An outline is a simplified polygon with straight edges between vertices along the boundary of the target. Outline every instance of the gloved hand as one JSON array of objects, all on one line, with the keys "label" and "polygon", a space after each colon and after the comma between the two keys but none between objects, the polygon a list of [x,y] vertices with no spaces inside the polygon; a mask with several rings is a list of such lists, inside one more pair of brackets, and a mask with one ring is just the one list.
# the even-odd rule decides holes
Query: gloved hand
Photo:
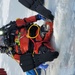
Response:
[{"label": "gloved hand", "polygon": [[46,70],[49,65],[47,64],[42,64],[38,66],[38,68],[43,69],[45,70],[45,68]]},{"label": "gloved hand", "polygon": [[46,18],[39,14],[37,14],[36,17],[37,20],[42,20],[40,19],[44,20],[46,19]]}]

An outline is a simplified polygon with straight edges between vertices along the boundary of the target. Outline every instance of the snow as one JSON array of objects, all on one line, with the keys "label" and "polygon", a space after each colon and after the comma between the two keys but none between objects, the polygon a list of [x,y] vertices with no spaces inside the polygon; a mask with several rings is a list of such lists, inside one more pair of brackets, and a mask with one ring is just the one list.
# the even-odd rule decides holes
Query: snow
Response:
[{"label": "snow", "polygon": [[[3,14],[2,12],[3,16],[2,14],[3,21],[3,25],[6,24],[7,19],[9,14],[9,8],[8,8],[10,4],[10,0],[4,1],[6,0],[3,0],[2,3],[3,7],[2,5],[2,10]],[[6,5],[6,6],[5,7],[5,5]]]},{"label": "snow", "polygon": [[[46,71],[46,75],[75,75],[75,0],[45,0],[45,7],[52,11],[52,13],[55,17],[54,22],[54,36],[53,34],[54,38],[55,50],[59,51],[60,55],[59,53],[59,57],[52,62],[46,62],[50,65],[49,66]],[[1,28],[1,25],[4,25],[11,21],[16,20],[16,18],[20,18],[18,17],[22,18],[30,16],[34,14],[36,14],[36,12],[33,12],[21,5],[18,1],[19,0],[9,0],[3,1],[5,0],[0,0],[0,26]],[[4,69],[7,71],[7,75],[24,75],[24,74],[20,67],[15,60],[14,60],[5,54],[0,54],[0,67],[6,68]],[[45,72],[43,70],[41,75],[44,75]]]},{"label": "snow", "polygon": [[75,58],[74,60],[75,56],[74,54],[75,52],[75,48],[74,50],[75,46],[74,48],[75,40],[75,36],[74,31],[75,33],[75,26],[74,28],[75,24],[75,20],[74,22],[75,18],[75,1],[73,0],[69,1],[71,0],[65,0],[67,1],[63,0],[60,0],[57,5],[55,13],[54,28],[54,34],[56,47],[56,51],[57,49],[60,53],[59,57],[57,59],[50,63],[50,68],[49,66],[50,70],[49,68],[50,71],[47,70],[48,74],[49,75],[49,74],[52,75],[75,75]]}]

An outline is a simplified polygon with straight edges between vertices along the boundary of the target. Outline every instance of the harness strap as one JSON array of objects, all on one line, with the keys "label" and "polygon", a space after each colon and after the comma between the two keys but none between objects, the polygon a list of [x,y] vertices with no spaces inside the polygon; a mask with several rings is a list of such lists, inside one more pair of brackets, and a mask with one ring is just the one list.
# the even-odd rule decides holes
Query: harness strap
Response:
[{"label": "harness strap", "polygon": [[[18,32],[18,39],[15,40],[16,45],[18,45],[18,54],[22,54],[21,50],[20,50],[20,40],[19,40],[20,39],[20,35],[22,34],[20,32]],[[19,30],[20,31],[20,30]]]}]

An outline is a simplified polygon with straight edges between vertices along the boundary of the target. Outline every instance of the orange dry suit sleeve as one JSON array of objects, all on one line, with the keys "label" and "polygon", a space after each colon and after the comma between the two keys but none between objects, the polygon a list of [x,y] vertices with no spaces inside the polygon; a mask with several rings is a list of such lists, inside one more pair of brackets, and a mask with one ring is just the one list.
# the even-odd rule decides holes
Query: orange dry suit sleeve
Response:
[{"label": "orange dry suit sleeve", "polygon": [[37,21],[37,19],[36,14],[35,16],[27,17],[29,18],[20,19],[20,18],[16,20],[16,23],[18,27],[19,27],[26,24],[27,23],[32,23]]}]

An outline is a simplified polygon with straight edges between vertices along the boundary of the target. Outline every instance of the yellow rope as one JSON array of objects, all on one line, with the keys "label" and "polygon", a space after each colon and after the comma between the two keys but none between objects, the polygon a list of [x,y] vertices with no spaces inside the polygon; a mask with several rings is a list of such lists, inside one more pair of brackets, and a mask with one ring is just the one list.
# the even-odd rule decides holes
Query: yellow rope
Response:
[{"label": "yellow rope", "polygon": [[[17,62],[19,61],[15,59],[13,55],[14,54],[8,54],[8,56],[9,56]],[[12,47],[10,47],[6,50],[6,54],[7,53],[12,50]]]},{"label": "yellow rope", "polygon": [[[28,38],[35,38],[39,35],[40,27],[36,24],[34,24],[29,27],[28,32],[26,36]],[[38,28],[38,32],[36,36],[32,37],[29,35],[30,33],[31,26],[32,27],[35,26]],[[35,33],[35,32],[34,31],[34,33]]]},{"label": "yellow rope", "polygon": [[[35,67],[34,70],[36,74],[37,75],[38,75],[38,73]],[[34,57],[34,52],[33,50],[32,56]]]},{"label": "yellow rope", "polygon": [[37,75],[38,75],[38,73],[35,67],[34,70],[36,74]]}]

